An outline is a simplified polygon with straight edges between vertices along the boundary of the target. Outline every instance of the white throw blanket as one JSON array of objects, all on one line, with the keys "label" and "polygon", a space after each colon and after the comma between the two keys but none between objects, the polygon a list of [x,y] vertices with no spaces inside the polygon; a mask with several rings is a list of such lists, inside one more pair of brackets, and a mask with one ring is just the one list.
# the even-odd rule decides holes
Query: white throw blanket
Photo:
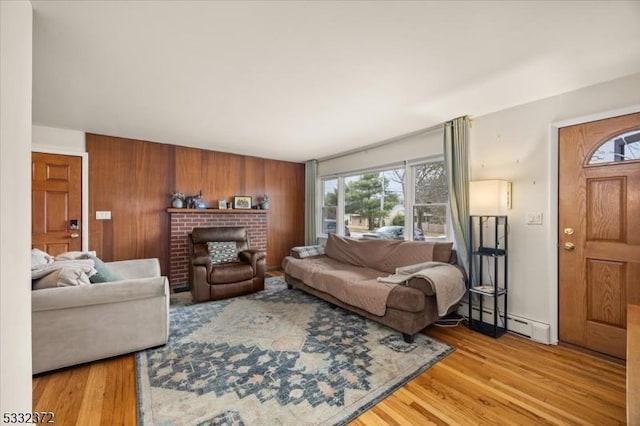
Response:
[{"label": "white throw blanket", "polygon": [[446,315],[449,309],[460,301],[464,295],[466,290],[464,276],[460,270],[454,266],[450,264],[439,262],[427,262],[423,263],[396,268],[396,273],[385,277],[378,277],[377,281],[386,283],[399,284],[406,282],[412,278],[416,277],[425,279],[432,286],[436,299],[439,317]]},{"label": "white throw blanket", "polygon": [[97,272],[94,267],[94,262],[90,258],[85,260],[57,260],[50,263],[47,263],[35,266],[32,270],[32,279],[38,279],[56,270],[64,268],[69,268],[78,269],[85,273],[89,277],[93,275]]}]

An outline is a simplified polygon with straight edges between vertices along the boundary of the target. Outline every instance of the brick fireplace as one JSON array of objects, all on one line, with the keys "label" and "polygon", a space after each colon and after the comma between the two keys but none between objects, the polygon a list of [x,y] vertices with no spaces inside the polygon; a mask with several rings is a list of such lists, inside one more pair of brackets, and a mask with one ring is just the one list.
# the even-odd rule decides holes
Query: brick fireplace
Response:
[{"label": "brick fireplace", "polygon": [[213,209],[178,209],[171,208],[167,209],[170,216],[170,251],[169,280],[172,288],[188,287],[188,264],[189,260],[188,243],[188,235],[195,227],[228,226],[243,226],[248,229],[249,239],[252,248],[267,251],[267,210],[245,210],[231,209],[227,210]]}]

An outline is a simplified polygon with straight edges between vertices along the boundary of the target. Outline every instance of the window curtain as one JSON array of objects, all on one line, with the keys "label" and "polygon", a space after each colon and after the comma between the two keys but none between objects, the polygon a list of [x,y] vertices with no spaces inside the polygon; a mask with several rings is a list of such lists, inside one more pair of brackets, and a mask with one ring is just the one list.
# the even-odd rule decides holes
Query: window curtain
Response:
[{"label": "window curtain", "polygon": [[317,215],[316,208],[316,188],[317,166],[317,160],[310,160],[305,163],[305,245],[313,245],[317,244],[316,229],[317,231],[316,220]]},{"label": "window curtain", "polygon": [[444,149],[449,191],[449,201],[451,210],[452,222],[455,243],[458,254],[458,260],[468,274],[468,247],[470,235],[469,224],[469,124],[468,116],[464,116],[452,120],[445,123],[444,142]]}]

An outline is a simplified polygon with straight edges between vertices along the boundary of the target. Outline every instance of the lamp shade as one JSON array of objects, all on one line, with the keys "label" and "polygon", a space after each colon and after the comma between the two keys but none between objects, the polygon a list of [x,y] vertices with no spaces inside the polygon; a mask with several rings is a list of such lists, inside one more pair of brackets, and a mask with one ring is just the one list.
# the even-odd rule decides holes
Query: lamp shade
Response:
[{"label": "lamp shade", "polygon": [[507,210],[511,209],[511,182],[504,180],[479,180],[470,182],[469,192],[470,198],[470,215],[507,215]]}]

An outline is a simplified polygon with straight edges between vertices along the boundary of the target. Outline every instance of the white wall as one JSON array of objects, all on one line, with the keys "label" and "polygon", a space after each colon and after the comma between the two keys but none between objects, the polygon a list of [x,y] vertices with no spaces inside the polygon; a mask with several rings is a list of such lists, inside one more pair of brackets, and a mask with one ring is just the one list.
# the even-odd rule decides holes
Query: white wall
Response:
[{"label": "white wall", "polygon": [[69,153],[82,153],[86,152],[85,133],[81,131],[49,127],[37,125],[32,125],[32,146],[34,151],[51,151],[51,150]]},{"label": "white wall", "polygon": [[388,165],[401,163],[406,160],[416,160],[439,155],[443,155],[443,125],[435,128],[396,138],[394,140],[375,145],[367,149],[318,161],[318,176],[322,177],[345,172],[363,170]]},{"label": "white wall", "polygon": [[[553,303],[557,296],[557,273],[552,260],[556,252],[557,185],[556,170],[556,143],[550,130],[553,123],[624,108],[640,104],[640,73],[627,77],[479,117],[475,117],[470,135],[471,179],[506,179],[513,183],[513,208],[509,213],[510,232],[509,237],[509,312],[518,315],[552,325],[552,343],[557,337],[557,307]],[[525,225],[527,212],[543,212],[543,225]]]},{"label": "white wall", "polygon": [[0,348],[0,413],[11,412],[31,412],[32,401],[31,364],[31,293],[30,285],[31,205],[31,134],[32,60],[32,7],[29,1],[1,1],[0,6],[0,219]]}]

